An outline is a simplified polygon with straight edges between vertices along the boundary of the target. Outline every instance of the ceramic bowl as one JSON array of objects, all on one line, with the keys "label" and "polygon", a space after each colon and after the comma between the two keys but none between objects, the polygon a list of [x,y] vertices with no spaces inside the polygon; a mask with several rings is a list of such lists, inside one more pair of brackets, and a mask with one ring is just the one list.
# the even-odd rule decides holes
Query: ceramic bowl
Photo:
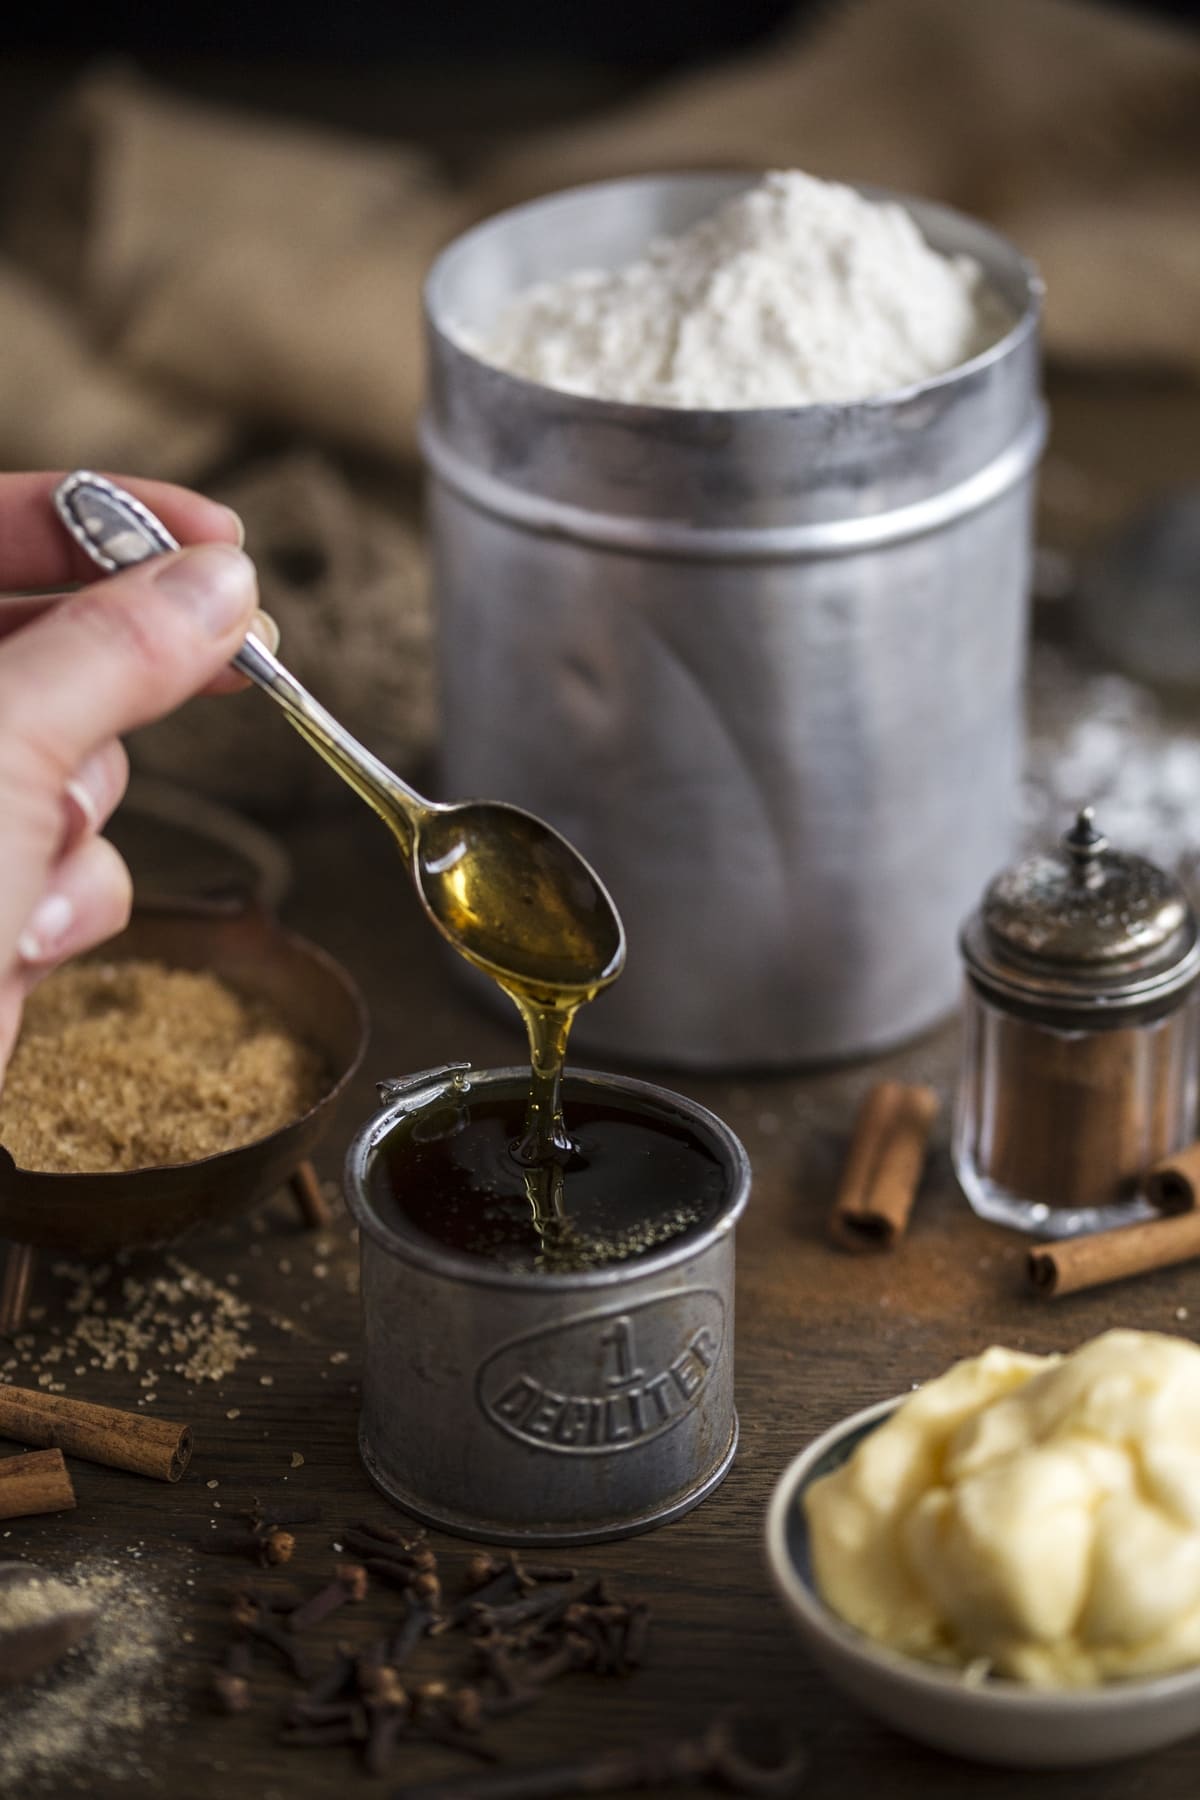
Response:
[{"label": "ceramic bowl", "polygon": [[819,1597],[812,1571],[803,1495],[812,1482],[842,1465],[901,1402],[898,1397],[854,1414],[821,1436],[790,1464],[774,1491],[767,1518],[767,1549],[773,1576],[813,1659],[831,1681],[863,1707],[903,1733],[939,1749],[977,1761],[1031,1768],[1100,1764],[1162,1748],[1200,1730],[1200,1667],[1161,1677],[1115,1682],[1089,1691],[1049,1692],[1004,1679],[974,1680],[883,1648],[838,1618]]}]

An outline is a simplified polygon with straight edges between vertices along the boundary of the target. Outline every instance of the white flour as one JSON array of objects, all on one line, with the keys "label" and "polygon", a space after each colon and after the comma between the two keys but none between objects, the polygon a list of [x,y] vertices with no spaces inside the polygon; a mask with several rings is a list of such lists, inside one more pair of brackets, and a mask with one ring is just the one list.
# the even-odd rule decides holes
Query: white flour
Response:
[{"label": "white flour", "polygon": [[642,260],[616,271],[584,270],[519,294],[487,334],[459,333],[467,347],[486,361],[545,385],[609,400],[677,407],[724,409],[852,401],[885,394],[938,374],[969,359],[1004,333],[1012,318],[972,258],[944,256],[929,248],[909,214],[898,205],[868,201],[851,188],[791,172],[776,172],[680,236],[653,243]]}]

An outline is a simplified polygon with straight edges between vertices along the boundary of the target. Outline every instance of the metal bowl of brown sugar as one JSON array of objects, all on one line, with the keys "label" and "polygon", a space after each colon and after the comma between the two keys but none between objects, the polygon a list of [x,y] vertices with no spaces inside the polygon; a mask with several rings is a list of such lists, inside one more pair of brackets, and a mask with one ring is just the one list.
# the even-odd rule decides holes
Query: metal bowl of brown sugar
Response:
[{"label": "metal bowl of brown sugar", "polygon": [[319,947],[282,929],[265,911],[241,901],[187,901],[138,906],[127,929],[102,950],[105,963],[141,961],[213,975],[235,995],[268,1008],[279,1024],[312,1054],[313,1079],[296,1118],[247,1142],[209,1154],[137,1168],[63,1171],[25,1166],[0,1142],[0,1250],[9,1249],[0,1279],[0,1335],[19,1329],[27,1305],[36,1249],[105,1257],[121,1250],[168,1244],[199,1225],[217,1225],[258,1204],[287,1183],[309,1223],[322,1223],[323,1202],[307,1161],[330,1122],[336,1102],[359,1065],[367,1040],[367,1019],[362,999],[347,972]]}]

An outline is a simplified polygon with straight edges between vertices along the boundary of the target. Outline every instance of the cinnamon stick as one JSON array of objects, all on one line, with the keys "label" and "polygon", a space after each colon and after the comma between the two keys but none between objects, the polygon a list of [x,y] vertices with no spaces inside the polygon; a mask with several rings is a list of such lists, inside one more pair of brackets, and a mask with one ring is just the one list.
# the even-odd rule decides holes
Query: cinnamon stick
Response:
[{"label": "cinnamon stick", "polygon": [[1095,1287],[1200,1257],[1200,1210],[1173,1217],[1092,1234],[1062,1242],[1039,1246],[1028,1253],[1028,1278],[1036,1291],[1046,1296],[1057,1296]]},{"label": "cinnamon stick", "polygon": [[938,1096],[930,1087],[885,1081],[871,1089],[861,1106],[829,1225],[830,1236],[843,1248],[857,1253],[890,1249],[906,1229],[924,1165],[930,1130],[938,1109]]},{"label": "cinnamon stick", "polygon": [[324,1230],[329,1228],[332,1222],[332,1213],[322,1189],[320,1181],[311,1162],[307,1161],[301,1163],[290,1177],[288,1185],[305,1227],[311,1230]]},{"label": "cinnamon stick", "polygon": [[1165,1213],[1176,1214],[1195,1208],[1200,1190],[1200,1143],[1193,1143],[1154,1164],[1148,1172],[1144,1184],[1147,1197],[1154,1206]]},{"label": "cinnamon stick", "polygon": [[77,1503],[71,1480],[60,1449],[50,1449],[12,1456],[0,1460],[0,1520],[73,1509]]},{"label": "cinnamon stick", "polygon": [[179,1480],[191,1456],[191,1429],[187,1425],[11,1386],[0,1386],[0,1435],[32,1446],[53,1447],[94,1462],[172,1482]]}]

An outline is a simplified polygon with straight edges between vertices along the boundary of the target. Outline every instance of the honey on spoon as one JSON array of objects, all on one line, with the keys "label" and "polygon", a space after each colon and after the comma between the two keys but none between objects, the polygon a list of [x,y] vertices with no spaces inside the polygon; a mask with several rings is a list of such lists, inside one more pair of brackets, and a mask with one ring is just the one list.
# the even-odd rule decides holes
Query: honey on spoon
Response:
[{"label": "honey on spoon", "polygon": [[[256,638],[248,636],[232,663],[277,702],[295,729],[383,820],[396,837],[425,912],[455,949],[511,995],[526,1022],[533,1074],[523,1136],[515,1152],[528,1171],[527,1189],[537,1222],[548,1224],[561,1215],[562,1169],[573,1148],[562,1118],[560,1087],[569,1029],[576,1011],[618,977],[626,957],[623,927],[609,894],[586,860],[550,825],[518,807],[499,802],[433,803],[420,795],[356,740]],[[151,510],[114,483],[88,471],[75,471],[55,489],[55,507],[67,530],[97,564],[110,573],[181,547]]]}]

